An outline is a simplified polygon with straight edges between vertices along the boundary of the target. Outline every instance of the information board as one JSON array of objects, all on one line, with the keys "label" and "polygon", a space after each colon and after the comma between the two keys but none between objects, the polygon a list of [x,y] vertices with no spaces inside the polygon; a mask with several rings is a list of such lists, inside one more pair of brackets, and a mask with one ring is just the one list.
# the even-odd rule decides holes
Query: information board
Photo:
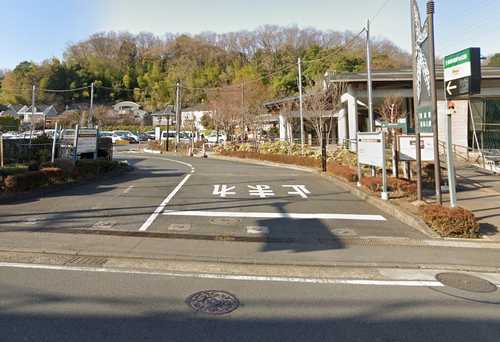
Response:
[{"label": "information board", "polygon": [[[412,161],[416,160],[416,137],[413,135],[402,135],[398,137],[399,141],[399,160],[404,161]],[[421,135],[420,147],[421,149],[421,161],[434,161],[434,146],[433,135],[431,134],[429,135]]]},{"label": "information board", "polygon": [[96,152],[97,144],[97,131],[96,129],[86,128],[82,128],[79,130],[78,141],[77,152],[78,154],[85,153],[94,153]]},{"label": "information board", "polygon": [[375,132],[371,133],[359,132],[357,140],[358,144],[358,156],[360,164],[369,165],[382,168],[384,167],[384,141],[383,132]]}]

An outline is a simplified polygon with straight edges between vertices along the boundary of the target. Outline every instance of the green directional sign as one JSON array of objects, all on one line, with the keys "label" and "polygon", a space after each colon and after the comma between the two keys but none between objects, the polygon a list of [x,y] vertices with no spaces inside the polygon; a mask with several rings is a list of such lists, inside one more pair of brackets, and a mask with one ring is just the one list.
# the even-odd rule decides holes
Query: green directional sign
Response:
[{"label": "green directional sign", "polygon": [[453,99],[464,95],[468,95],[480,93],[481,85],[481,73],[480,48],[469,48],[446,56],[444,60],[444,71],[445,93],[447,99]]}]

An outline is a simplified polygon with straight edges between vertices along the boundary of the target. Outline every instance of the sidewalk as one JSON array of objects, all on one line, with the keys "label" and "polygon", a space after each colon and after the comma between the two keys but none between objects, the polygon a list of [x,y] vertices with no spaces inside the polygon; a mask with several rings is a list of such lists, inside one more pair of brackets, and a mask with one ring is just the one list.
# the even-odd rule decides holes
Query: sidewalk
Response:
[{"label": "sidewalk", "polygon": [[[476,216],[480,224],[482,234],[487,239],[496,241],[500,241],[500,176],[474,166],[462,164],[456,164],[457,186],[457,197],[458,205],[472,211]],[[448,201],[448,196],[446,193],[443,200]]]},{"label": "sidewalk", "polygon": [[447,241],[424,240],[417,243],[411,240],[383,241],[373,241],[361,239],[340,239],[334,244],[311,244],[255,242],[242,242],[218,240],[211,241],[173,238],[161,238],[118,236],[91,234],[11,232],[0,234],[0,253],[25,252],[38,254],[34,260],[23,260],[13,259],[9,262],[23,262],[44,263],[45,256],[54,254],[63,255],[131,258],[139,261],[149,259],[164,261],[188,261],[247,264],[342,267],[385,267],[499,272],[500,249],[498,243],[486,242],[466,243]]}]

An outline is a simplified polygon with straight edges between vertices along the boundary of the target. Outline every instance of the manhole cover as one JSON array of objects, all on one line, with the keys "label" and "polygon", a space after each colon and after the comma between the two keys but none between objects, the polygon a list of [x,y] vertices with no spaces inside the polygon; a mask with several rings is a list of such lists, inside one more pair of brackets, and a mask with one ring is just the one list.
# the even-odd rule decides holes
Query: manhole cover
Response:
[{"label": "manhole cover", "polygon": [[240,305],[239,300],[233,295],[229,293],[224,291],[214,290],[207,290],[198,292],[190,296],[186,299],[186,303],[196,312],[201,312],[212,315],[221,315],[228,314],[232,312],[237,309]]},{"label": "manhole cover", "polygon": [[239,219],[231,218],[213,218],[208,221],[211,223],[217,225],[235,225],[239,223],[240,223],[240,221]]},{"label": "manhole cover", "polygon": [[485,293],[489,293],[494,292],[498,289],[495,285],[486,280],[473,276],[465,274],[457,273],[440,273],[436,275],[436,279],[446,286],[457,289],[470,292]]}]

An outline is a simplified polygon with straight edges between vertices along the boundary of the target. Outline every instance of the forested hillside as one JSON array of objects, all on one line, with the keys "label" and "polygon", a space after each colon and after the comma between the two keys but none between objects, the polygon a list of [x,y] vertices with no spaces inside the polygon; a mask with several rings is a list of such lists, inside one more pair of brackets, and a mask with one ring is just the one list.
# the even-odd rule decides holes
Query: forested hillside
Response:
[{"label": "forested hillside", "polygon": [[[246,82],[249,89],[255,88],[264,89],[264,96],[268,98],[291,95],[297,92],[297,71],[295,65],[299,56],[304,60],[304,84],[311,84],[328,70],[343,71],[362,71],[365,67],[364,34],[355,39],[356,34],[349,32],[326,32],[308,28],[267,26],[251,31],[245,31],[222,34],[206,33],[192,36],[168,34],[158,37],[148,33],[137,34],[108,32],[95,34],[83,41],[69,45],[62,60],[51,58],[39,64],[27,61],[21,63],[14,69],[4,73],[0,95],[0,103],[29,103],[31,99],[31,89],[33,82],[41,89],[79,89],[95,82],[95,102],[107,104],[124,99],[140,102],[147,110],[159,109],[174,101],[176,80],[181,80],[183,88],[183,102],[185,106],[199,103],[206,100],[210,92],[205,88],[216,88]],[[374,69],[398,68],[409,64],[409,56],[389,41],[377,39],[374,43]],[[60,106],[88,101],[90,90],[85,89],[72,92],[48,93],[41,91],[36,95],[40,103],[55,103]]]}]

